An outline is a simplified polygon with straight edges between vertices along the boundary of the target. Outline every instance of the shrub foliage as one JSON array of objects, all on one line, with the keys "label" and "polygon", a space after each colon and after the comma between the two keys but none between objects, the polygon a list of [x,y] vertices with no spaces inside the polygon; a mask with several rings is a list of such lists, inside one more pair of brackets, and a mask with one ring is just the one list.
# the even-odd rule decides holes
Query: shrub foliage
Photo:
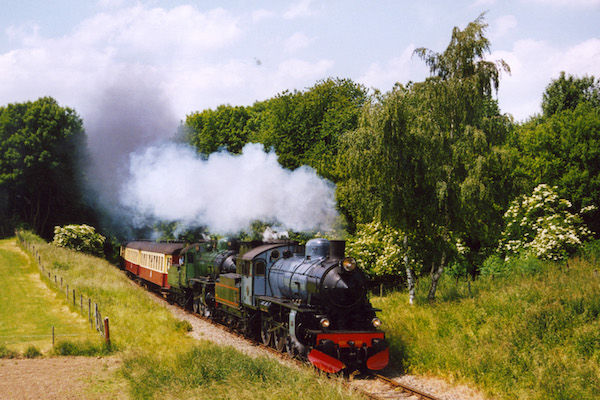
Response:
[{"label": "shrub foliage", "polygon": [[103,246],[106,238],[94,230],[96,229],[88,225],[66,225],[66,226],[54,228],[54,235],[53,244],[62,247],[71,249],[98,256],[103,255]]},{"label": "shrub foliage", "polygon": [[[522,196],[513,201],[505,214],[506,227],[500,239],[499,250],[507,257],[524,251],[532,254],[541,259],[559,261],[574,253],[591,234],[590,230],[583,223],[580,213],[570,211],[572,206],[570,201],[560,198],[556,192],[557,187],[551,187],[545,184],[540,184],[534,190],[531,196]],[[585,208],[582,212],[589,211]]]}]

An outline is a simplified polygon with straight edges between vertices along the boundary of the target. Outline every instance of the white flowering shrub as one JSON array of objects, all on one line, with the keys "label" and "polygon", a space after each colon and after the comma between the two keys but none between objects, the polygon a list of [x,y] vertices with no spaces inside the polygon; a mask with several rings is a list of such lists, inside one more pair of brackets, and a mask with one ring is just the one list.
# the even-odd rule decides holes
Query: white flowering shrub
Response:
[{"label": "white flowering shrub", "polygon": [[54,229],[54,233],[53,244],[57,246],[63,247],[99,256],[103,255],[103,248],[105,240],[105,237],[95,231],[95,228],[88,225],[67,225],[62,227],[56,226]]},{"label": "white flowering shrub", "polygon": [[356,259],[359,267],[371,276],[402,275],[405,269],[403,263],[404,252],[403,241],[403,234],[399,231],[378,222],[371,222],[373,223],[359,225],[355,235],[349,238],[346,245],[347,254]]},{"label": "white flowering shrub", "polygon": [[[531,196],[523,196],[513,201],[504,216],[506,226],[499,243],[499,252],[505,255],[508,260],[512,255],[522,252],[527,252],[538,258],[558,261],[574,253],[581,244],[590,237],[591,233],[582,220],[580,213],[571,213],[572,204],[567,200],[559,198],[556,189],[544,184],[539,184],[534,190]],[[587,207],[584,211],[588,211],[593,208]]]}]

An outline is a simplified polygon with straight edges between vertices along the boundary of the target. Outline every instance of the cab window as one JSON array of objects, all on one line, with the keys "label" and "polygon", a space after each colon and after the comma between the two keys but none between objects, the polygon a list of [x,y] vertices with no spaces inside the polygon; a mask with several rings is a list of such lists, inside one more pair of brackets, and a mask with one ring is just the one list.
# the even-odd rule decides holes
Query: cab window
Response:
[{"label": "cab window", "polygon": [[250,264],[248,261],[244,261],[242,264],[242,274],[246,276],[250,275]]},{"label": "cab window", "polygon": [[263,260],[256,260],[254,264],[254,275],[257,276],[263,276],[265,275],[266,265],[265,261]]}]

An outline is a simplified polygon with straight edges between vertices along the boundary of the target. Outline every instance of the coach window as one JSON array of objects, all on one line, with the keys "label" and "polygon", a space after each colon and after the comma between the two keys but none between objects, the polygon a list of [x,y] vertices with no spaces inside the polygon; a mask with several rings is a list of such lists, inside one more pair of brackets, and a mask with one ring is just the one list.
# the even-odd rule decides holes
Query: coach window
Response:
[{"label": "coach window", "polygon": [[264,276],[265,274],[266,264],[264,260],[258,260],[254,262],[254,275],[257,276]]}]

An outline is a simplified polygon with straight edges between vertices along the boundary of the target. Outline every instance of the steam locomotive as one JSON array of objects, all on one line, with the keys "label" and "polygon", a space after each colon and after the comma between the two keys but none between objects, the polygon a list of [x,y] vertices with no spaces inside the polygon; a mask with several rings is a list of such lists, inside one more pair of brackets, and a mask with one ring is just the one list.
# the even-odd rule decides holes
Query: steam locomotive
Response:
[{"label": "steam locomotive", "polygon": [[169,299],[190,308],[195,312],[223,323],[280,351],[287,351],[291,356],[309,360],[314,366],[328,373],[357,370],[381,370],[389,363],[389,352],[384,332],[378,329],[381,323],[366,296],[366,277],[351,257],[344,257],[345,242],[322,239],[311,239],[304,248],[288,241],[265,243],[248,242],[242,243],[232,239],[224,239],[217,242],[201,242],[186,246],[179,243],[130,242],[121,248],[123,267],[135,278],[161,292]]}]

